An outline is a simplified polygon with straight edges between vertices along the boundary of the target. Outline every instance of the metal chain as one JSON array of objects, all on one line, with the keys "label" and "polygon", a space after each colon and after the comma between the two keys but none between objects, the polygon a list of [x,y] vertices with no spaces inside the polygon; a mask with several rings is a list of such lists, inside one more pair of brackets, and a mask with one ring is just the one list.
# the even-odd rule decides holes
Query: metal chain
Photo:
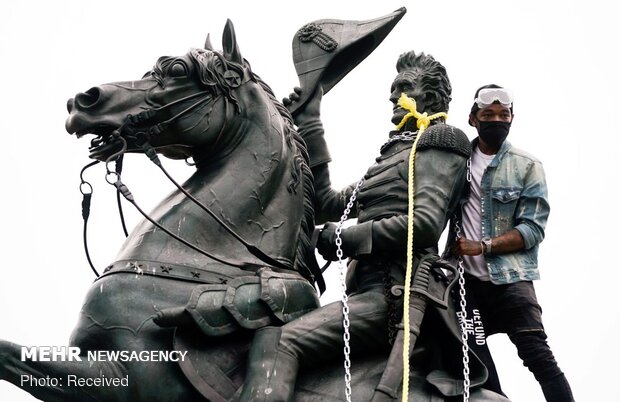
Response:
[{"label": "metal chain", "polygon": [[[349,308],[346,281],[346,265],[343,259],[344,255],[342,248],[342,240],[341,235],[343,226],[349,215],[353,207],[360,189],[364,181],[364,177],[357,182],[335,231],[336,239],[335,238],[336,250],[336,254],[338,259],[340,286],[341,284],[341,295],[343,318],[344,361],[345,375],[345,397],[347,402],[351,402],[351,396],[352,392],[351,385],[350,332]],[[381,148],[381,152],[390,144],[396,141],[411,141],[415,139],[417,132],[406,131],[400,134],[392,136]]]},{"label": "metal chain", "polygon": [[350,355],[350,335],[349,328],[350,328],[348,299],[346,281],[346,265],[343,259],[342,240],[341,236],[343,223],[347,220],[353,207],[359,191],[364,181],[363,177],[357,184],[352,193],[335,231],[336,238],[335,243],[337,248],[336,253],[338,260],[339,273],[341,289],[343,321],[344,360],[345,376],[345,396],[347,402],[351,402],[351,396],[352,392],[351,385],[351,374],[350,370],[351,366]]},{"label": "metal chain", "polygon": [[[470,382],[469,355],[468,336],[466,324],[467,314],[467,309],[466,294],[464,273],[465,273],[463,256],[459,256],[458,261],[459,287],[461,316],[461,332],[463,361],[463,375],[464,379],[463,390],[463,401],[468,402],[470,394]],[[467,161],[467,169],[466,178],[468,183],[471,183],[472,178],[471,173],[471,157]],[[457,219],[455,223],[456,239],[458,240],[461,236],[461,227],[460,223]]]},{"label": "metal chain", "polygon": [[410,141],[414,140],[417,134],[417,132],[405,131],[401,133],[393,136],[389,138],[389,140],[384,145],[391,143],[395,141]]},{"label": "metal chain", "polygon": [[381,147],[381,151],[382,151],[392,143],[398,141],[411,141],[415,140],[417,133],[417,132],[405,131],[401,133],[390,137],[387,142],[384,143]]},{"label": "metal chain", "polygon": [[[463,364],[463,375],[464,379],[463,390],[463,401],[468,402],[469,398],[470,379],[469,376],[470,372],[469,365],[469,356],[468,335],[466,325],[467,314],[466,307],[466,296],[463,258],[461,255],[458,260],[459,286],[461,317],[461,336],[462,342]],[[457,225],[457,236],[460,236],[460,229]]]}]

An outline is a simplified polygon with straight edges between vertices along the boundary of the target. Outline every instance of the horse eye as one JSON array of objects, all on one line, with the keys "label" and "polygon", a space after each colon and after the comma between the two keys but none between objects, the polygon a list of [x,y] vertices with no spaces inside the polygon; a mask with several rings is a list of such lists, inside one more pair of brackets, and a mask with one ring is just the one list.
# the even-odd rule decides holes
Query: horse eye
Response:
[{"label": "horse eye", "polygon": [[180,62],[177,62],[170,66],[169,70],[168,75],[172,77],[182,77],[187,76],[187,70],[185,64]]}]

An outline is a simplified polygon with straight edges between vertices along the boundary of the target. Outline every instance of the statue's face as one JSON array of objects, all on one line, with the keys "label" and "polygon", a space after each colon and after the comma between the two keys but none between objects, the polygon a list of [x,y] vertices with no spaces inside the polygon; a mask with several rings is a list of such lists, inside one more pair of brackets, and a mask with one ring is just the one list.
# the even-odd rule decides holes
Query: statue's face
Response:
[{"label": "statue's face", "polygon": [[405,93],[408,97],[413,98],[416,102],[418,112],[423,113],[425,106],[425,94],[422,89],[417,83],[419,72],[416,70],[404,70],[397,75],[391,87],[391,94],[389,99],[393,104],[393,115],[391,120],[393,124],[397,125],[408,112],[408,111],[400,107],[397,103],[401,93]]}]

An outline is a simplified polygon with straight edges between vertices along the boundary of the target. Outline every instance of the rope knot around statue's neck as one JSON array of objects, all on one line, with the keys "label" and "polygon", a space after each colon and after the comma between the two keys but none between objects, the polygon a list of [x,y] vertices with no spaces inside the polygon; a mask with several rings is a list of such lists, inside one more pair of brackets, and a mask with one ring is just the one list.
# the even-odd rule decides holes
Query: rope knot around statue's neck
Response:
[{"label": "rope knot around statue's neck", "polygon": [[420,134],[428,127],[429,127],[432,121],[438,118],[442,118],[447,119],[447,113],[443,112],[436,113],[430,116],[429,116],[427,112],[421,113],[417,112],[417,107],[415,99],[408,97],[405,93],[401,93],[398,103],[399,106],[408,111],[408,113],[404,116],[396,127],[397,131],[401,129],[412,116],[417,120],[416,124]]}]

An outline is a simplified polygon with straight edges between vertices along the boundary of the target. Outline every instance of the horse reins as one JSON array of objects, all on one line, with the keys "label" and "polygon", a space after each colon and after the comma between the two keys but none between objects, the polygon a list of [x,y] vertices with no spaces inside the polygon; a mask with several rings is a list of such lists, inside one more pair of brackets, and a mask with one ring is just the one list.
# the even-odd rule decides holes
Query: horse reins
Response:
[{"label": "horse reins", "polygon": [[86,257],[89,264],[92,270],[98,278],[100,276],[93,264],[91,258],[88,247],[87,235],[87,231],[88,221],[90,213],[90,207],[93,191],[93,187],[89,182],[85,181],[83,176],[85,171],[89,168],[99,163],[101,161],[95,161],[88,164],[82,169],[80,173],[80,177],[81,181],[79,189],[83,196],[82,205],[82,216],[84,221],[83,230],[83,243]]},{"label": "horse reins", "polygon": [[[126,234],[125,224],[120,201],[120,194],[133,205],[144,218],[176,240],[198,252],[210,258],[227,265],[239,268],[246,268],[255,267],[256,264],[227,260],[213,255],[168,230],[152,218],[138,206],[132,194],[127,187],[121,180],[122,158],[127,150],[127,141],[125,137],[135,140],[149,158],[182,193],[198,206],[210,215],[218,224],[244,246],[253,255],[265,263],[277,268],[291,270],[287,266],[264,253],[261,249],[245,240],[211,210],[182,187],[167,171],[163,166],[154,148],[148,142],[151,137],[163,131],[165,125],[169,124],[183,114],[187,113],[207,99],[202,99],[176,114],[171,116],[164,113],[166,109],[177,105],[181,102],[192,98],[197,95],[190,95],[160,108],[147,110],[135,115],[128,115],[124,122],[113,134],[114,140],[122,144],[121,149],[107,158],[106,163],[106,181],[116,187],[119,204],[119,211],[124,229]],[[82,204],[82,213],[84,220],[84,244],[86,255],[93,272],[99,276],[91,260],[88,250],[86,231],[92,194],[92,186],[82,178],[84,170],[100,162],[96,161],[89,164],[82,169],[80,190],[84,197]],[[150,124],[147,131],[139,131],[136,127]],[[113,172],[108,166],[112,161],[116,161],[116,168]],[[224,125],[217,136],[219,140],[226,126]],[[163,115],[169,118],[165,120],[156,118]],[[226,110],[228,110],[228,102],[226,102]],[[87,185],[86,192],[82,189]]]}]

